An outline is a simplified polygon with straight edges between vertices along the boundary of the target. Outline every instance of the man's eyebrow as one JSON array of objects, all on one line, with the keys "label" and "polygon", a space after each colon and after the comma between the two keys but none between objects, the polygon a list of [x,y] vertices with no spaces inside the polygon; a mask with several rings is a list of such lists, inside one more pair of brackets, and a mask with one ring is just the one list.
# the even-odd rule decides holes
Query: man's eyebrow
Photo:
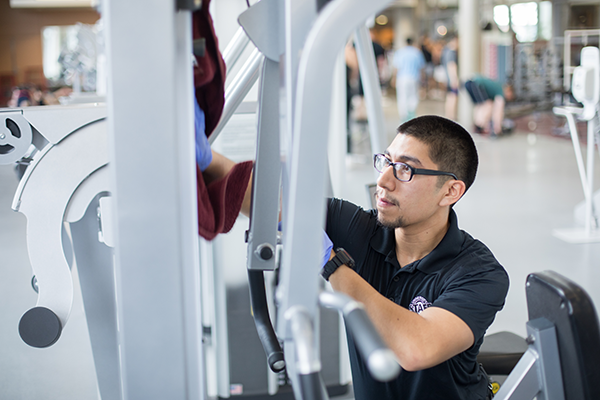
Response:
[{"label": "man's eyebrow", "polygon": [[[408,163],[409,162],[416,165],[422,165],[422,164],[418,158],[407,155],[401,155],[395,158],[397,159],[392,161]],[[384,153],[388,158],[392,159],[392,157],[388,150],[385,150]]]},{"label": "man's eyebrow", "polygon": [[422,164],[420,160],[418,158],[405,155],[401,156],[400,155],[399,160],[402,162],[406,162],[404,163],[410,162],[416,165],[422,166]]}]

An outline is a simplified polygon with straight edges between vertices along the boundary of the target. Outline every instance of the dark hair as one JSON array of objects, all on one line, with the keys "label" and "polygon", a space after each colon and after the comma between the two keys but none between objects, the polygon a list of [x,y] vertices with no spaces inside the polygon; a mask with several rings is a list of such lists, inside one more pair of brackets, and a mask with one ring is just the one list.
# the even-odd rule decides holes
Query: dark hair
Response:
[{"label": "dark hair", "polygon": [[[466,186],[465,193],[475,180],[478,166],[478,159],[477,150],[471,135],[461,126],[455,122],[439,116],[426,115],[409,120],[398,127],[397,133],[411,136],[425,144],[429,147],[429,156],[441,171],[454,173]],[[447,180],[448,176],[440,176],[441,182]]]},{"label": "dark hair", "polygon": [[410,37],[409,36],[406,40],[406,42],[408,45],[412,45],[413,41],[414,40]]}]

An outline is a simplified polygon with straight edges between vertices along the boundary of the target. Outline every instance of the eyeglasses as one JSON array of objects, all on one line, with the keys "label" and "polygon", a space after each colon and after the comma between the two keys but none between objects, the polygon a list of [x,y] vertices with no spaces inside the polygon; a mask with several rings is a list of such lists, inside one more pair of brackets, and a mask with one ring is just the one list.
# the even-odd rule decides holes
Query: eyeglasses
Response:
[{"label": "eyeglasses", "polygon": [[445,175],[450,176],[457,180],[458,180],[455,174],[447,172],[427,169],[415,168],[403,162],[392,162],[385,154],[374,154],[374,167],[379,173],[383,173],[388,166],[393,166],[393,173],[395,178],[403,182],[407,182],[411,180],[414,175]]}]

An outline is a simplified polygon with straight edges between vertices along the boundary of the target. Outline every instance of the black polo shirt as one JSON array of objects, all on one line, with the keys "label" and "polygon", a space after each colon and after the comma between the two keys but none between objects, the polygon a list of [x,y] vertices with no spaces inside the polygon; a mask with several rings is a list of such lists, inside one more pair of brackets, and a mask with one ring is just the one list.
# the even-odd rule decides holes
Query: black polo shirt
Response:
[{"label": "black polo shirt", "polygon": [[472,330],[474,337],[474,345],[464,352],[434,367],[414,372],[402,371],[397,379],[386,383],[374,381],[349,336],[349,343],[355,400],[412,399],[455,399],[459,400],[484,399],[487,393],[487,383],[481,374],[476,359],[486,331],[493,321],[497,312],[503,307],[509,284],[508,274],[484,244],[458,228],[456,213],[451,210],[449,230],[436,248],[425,257],[401,268],[396,257],[394,230],[378,225],[376,209],[367,211],[351,203],[336,199],[329,199],[328,204],[326,231],[335,246],[345,248],[356,262],[355,271],[383,295],[401,306],[418,313],[431,305],[445,309],[460,317]]}]

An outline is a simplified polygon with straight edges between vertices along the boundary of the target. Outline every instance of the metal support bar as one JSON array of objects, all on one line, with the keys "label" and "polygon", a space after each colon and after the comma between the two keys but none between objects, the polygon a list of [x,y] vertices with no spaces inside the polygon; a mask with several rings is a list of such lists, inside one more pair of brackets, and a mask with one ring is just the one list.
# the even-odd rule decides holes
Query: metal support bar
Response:
[{"label": "metal support bar", "polygon": [[587,121],[587,180],[586,185],[587,189],[587,193],[585,205],[585,214],[586,218],[585,225],[585,230],[587,234],[591,233],[592,229],[598,229],[598,220],[594,210],[593,197],[594,173],[595,153],[594,151],[596,146],[595,139],[595,128],[594,124],[597,118],[593,118]]},{"label": "metal support bar", "polygon": [[557,339],[555,326],[545,318],[538,318],[527,323],[529,348],[503,384],[493,399],[498,400],[506,400],[510,399],[521,400],[535,399],[540,400],[561,400],[565,399]]},{"label": "metal support bar", "polygon": [[[279,296],[282,313],[294,304],[303,305],[313,316],[316,311],[316,301],[319,279],[321,236],[324,218],[324,198],[326,179],[323,173],[325,169],[333,68],[337,56],[355,27],[364,22],[364,16],[373,14],[383,8],[389,2],[382,0],[367,2],[359,0],[335,0],[327,4],[317,18],[307,38],[303,49],[298,72],[297,95],[291,160],[286,161],[291,164],[289,187],[283,187],[289,196],[284,196],[287,208],[286,220],[284,220],[284,246]],[[280,337],[289,337],[286,327],[282,325],[278,330]]]},{"label": "metal support bar", "polygon": [[[280,316],[277,327],[278,337],[284,341],[284,352],[289,347],[285,342],[293,339],[283,316],[288,309],[295,306],[303,306],[314,320],[318,312],[316,300],[318,295],[320,278],[318,272],[321,265],[321,241],[325,212],[324,194],[327,180],[323,172],[326,168],[333,71],[336,59],[351,33],[365,21],[365,16],[374,14],[385,7],[390,0],[375,0],[367,2],[360,0],[333,0],[322,9],[308,34],[300,57],[297,80],[291,152],[286,160],[283,182],[284,186],[283,254],[282,259],[281,278],[276,295],[278,300]],[[288,360],[289,354],[285,353],[289,376],[294,376],[294,362]],[[286,117],[289,122],[290,114],[286,109]],[[284,150],[288,143],[282,140]]]},{"label": "metal support bar", "polygon": [[578,132],[574,117],[574,115],[578,115],[582,113],[582,108],[568,107],[554,107],[553,112],[557,115],[561,115],[566,117],[568,126],[574,149],[576,161],[585,198],[587,199],[591,194],[588,190],[587,181],[588,181],[586,171],[583,160],[581,146],[579,140]]},{"label": "metal support bar", "polygon": [[313,325],[311,317],[307,310],[299,306],[294,306],[287,311],[285,315],[285,319],[290,328],[291,333],[294,340],[296,351],[296,364],[298,373],[304,375],[312,374],[321,370],[321,364],[316,351],[316,344],[313,329]]},{"label": "metal support bar", "polygon": [[385,126],[382,105],[382,98],[379,80],[379,74],[372,43],[367,27],[363,23],[355,32],[355,44],[361,79],[363,87],[368,119],[368,124],[369,128],[372,153],[380,153],[384,151],[387,146],[385,134]]},{"label": "metal support bar", "polygon": [[241,27],[236,31],[233,37],[228,44],[223,52],[223,58],[228,71],[230,70],[237,61],[249,42],[249,38]]},{"label": "metal support bar", "polygon": [[263,270],[275,270],[275,251],[277,243],[277,227],[279,211],[280,177],[279,142],[279,63],[265,57],[260,84],[258,127],[256,153],[253,180],[252,206],[248,239],[248,250],[247,261],[249,281],[249,286],[254,314],[254,319],[261,342],[266,353],[269,366],[275,372],[279,372],[285,368],[285,363],[282,350],[275,334],[270,318],[266,299]]},{"label": "metal support bar", "polygon": [[253,178],[253,185],[251,218],[248,239],[248,270],[275,270],[275,248],[277,244],[277,227],[279,212],[280,174],[279,143],[279,63],[265,58],[260,84],[258,130],[255,164]]},{"label": "metal support bar", "polygon": [[533,399],[539,391],[539,386],[538,371],[536,365],[538,359],[536,354],[533,350],[528,349],[503,384],[495,397],[496,400],[517,399]]},{"label": "metal support bar", "polygon": [[264,57],[256,48],[241,69],[240,73],[236,76],[234,80],[227,88],[225,96],[225,103],[221,119],[213,132],[209,138],[210,145],[215,141],[222,130],[250,90],[258,78],[259,74],[259,69]]}]

